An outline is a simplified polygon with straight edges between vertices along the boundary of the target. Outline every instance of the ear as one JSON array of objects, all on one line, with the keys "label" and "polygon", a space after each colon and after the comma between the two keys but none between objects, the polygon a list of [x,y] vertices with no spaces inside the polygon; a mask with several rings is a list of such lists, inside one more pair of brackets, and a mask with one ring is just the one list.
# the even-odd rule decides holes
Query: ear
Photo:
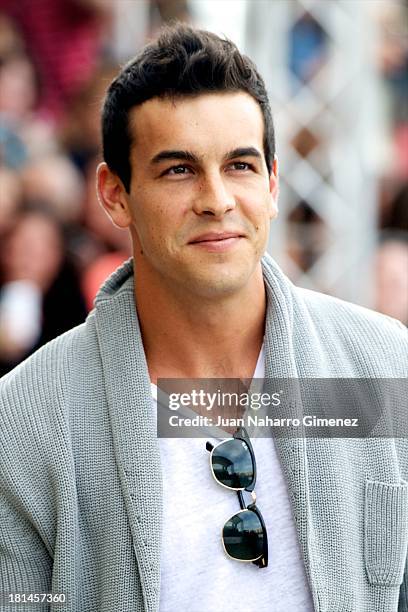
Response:
[{"label": "ear", "polygon": [[98,165],[96,173],[96,187],[99,202],[110,218],[115,226],[122,229],[128,228],[131,223],[131,216],[129,211],[128,198],[127,194],[122,182],[118,176],[110,170],[106,163],[103,162]]},{"label": "ear", "polygon": [[276,155],[275,155],[269,179],[270,199],[270,209],[269,207],[270,218],[273,219],[277,216],[278,212],[278,206],[279,184],[278,165],[278,161]]}]

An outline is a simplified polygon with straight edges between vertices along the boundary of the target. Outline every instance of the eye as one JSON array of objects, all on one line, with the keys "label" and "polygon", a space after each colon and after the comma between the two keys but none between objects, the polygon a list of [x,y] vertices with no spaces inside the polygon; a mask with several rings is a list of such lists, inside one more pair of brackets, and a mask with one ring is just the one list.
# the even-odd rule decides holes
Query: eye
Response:
[{"label": "eye", "polygon": [[233,162],[231,165],[232,168],[239,171],[244,171],[253,169],[253,166],[250,164],[246,162],[239,161],[237,162]]},{"label": "eye", "polygon": [[178,166],[173,166],[164,171],[163,175],[168,175],[172,176],[177,175],[185,175],[189,172],[191,171],[189,167],[185,165],[176,165]]}]

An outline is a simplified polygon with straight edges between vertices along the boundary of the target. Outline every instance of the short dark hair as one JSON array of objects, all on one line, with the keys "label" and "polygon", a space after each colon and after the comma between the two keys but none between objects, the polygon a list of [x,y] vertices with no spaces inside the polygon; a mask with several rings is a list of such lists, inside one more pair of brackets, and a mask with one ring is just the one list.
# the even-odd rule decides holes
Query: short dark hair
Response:
[{"label": "short dark hair", "polygon": [[240,52],[234,43],[213,33],[197,29],[185,24],[178,23],[164,28],[157,39],[145,46],[141,52],[124,67],[108,88],[102,111],[102,127],[103,157],[109,168],[119,176],[127,192],[130,191],[131,174],[130,157],[131,139],[128,122],[128,115],[131,108],[153,98],[176,98],[214,92],[247,92],[257,101],[262,111],[264,123],[264,154],[269,173],[271,172],[275,149],[274,131],[271,111],[265,84],[252,61]]}]

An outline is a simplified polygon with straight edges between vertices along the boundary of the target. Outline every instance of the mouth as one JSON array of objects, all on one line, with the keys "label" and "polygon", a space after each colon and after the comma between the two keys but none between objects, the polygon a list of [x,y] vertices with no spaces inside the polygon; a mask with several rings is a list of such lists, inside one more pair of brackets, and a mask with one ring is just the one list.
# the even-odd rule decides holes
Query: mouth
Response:
[{"label": "mouth", "polygon": [[192,239],[188,244],[208,251],[217,252],[228,250],[228,249],[236,244],[246,237],[238,232],[226,232],[220,233],[212,232],[210,233],[203,234]]},{"label": "mouth", "polygon": [[192,239],[188,244],[195,244],[203,242],[211,242],[222,241],[237,238],[241,238],[245,236],[237,232],[225,232],[221,233],[211,232],[209,233],[203,234],[199,236]]}]

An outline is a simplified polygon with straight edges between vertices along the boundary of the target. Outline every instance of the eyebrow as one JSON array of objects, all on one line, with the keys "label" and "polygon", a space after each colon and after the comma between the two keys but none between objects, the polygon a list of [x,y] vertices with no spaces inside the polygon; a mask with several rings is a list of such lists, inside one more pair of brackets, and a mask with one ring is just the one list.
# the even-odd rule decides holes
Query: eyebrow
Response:
[{"label": "eyebrow", "polygon": [[[183,150],[164,150],[156,154],[151,160],[149,164],[156,165],[164,161],[172,160],[183,161],[189,161],[197,164],[200,160],[197,156],[189,151]],[[230,160],[239,157],[254,157],[262,159],[262,155],[260,151],[254,147],[240,147],[230,151],[224,156],[224,160]]]}]

